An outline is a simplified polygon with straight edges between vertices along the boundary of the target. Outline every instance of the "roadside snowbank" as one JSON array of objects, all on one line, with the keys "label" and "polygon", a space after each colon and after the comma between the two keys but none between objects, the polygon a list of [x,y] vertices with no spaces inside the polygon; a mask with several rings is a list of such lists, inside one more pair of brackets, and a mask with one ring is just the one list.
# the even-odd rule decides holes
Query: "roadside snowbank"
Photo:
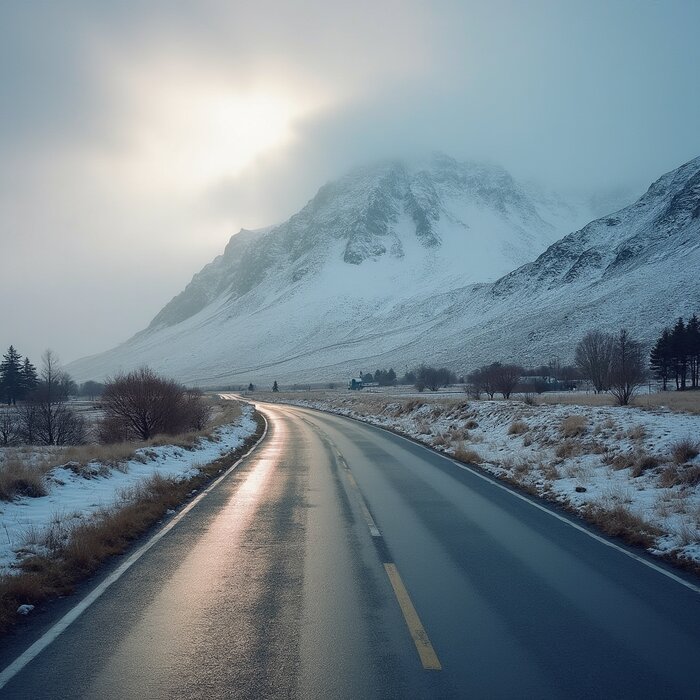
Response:
[{"label": "roadside snowbank", "polygon": [[31,544],[44,529],[59,521],[69,528],[71,522],[79,522],[105,509],[119,504],[144,481],[155,474],[178,480],[191,478],[199,471],[199,467],[210,463],[241,446],[256,430],[252,405],[242,405],[242,414],[236,422],[217,428],[210,439],[200,439],[194,448],[190,449],[169,445],[149,447],[136,450],[134,458],[116,468],[96,462],[89,463],[90,469],[77,472],[65,465],[53,469],[45,476],[49,494],[39,497],[23,497],[10,502],[0,502],[0,574],[11,573],[18,559],[33,549]]},{"label": "roadside snowbank", "polygon": [[279,397],[287,402],[349,416],[399,432],[464,461],[476,463],[485,470],[532,493],[560,503],[593,520],[605,530],[609,519],[623,520],[620,527],[639,531],[640,540],[651,552],[700,564],[700,457],[695,450],[700,439],[700,416],[661,409],[650,410],[630,407],[563,405],[528,405],[520,401],[472,401],[441,398],[404,399],[393,397],[337,395],[316,400]]}]

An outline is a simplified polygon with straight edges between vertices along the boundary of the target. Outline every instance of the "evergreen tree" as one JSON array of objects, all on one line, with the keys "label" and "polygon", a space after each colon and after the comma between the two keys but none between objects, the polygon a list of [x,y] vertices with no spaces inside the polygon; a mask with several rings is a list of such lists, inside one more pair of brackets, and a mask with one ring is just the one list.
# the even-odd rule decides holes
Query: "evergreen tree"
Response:
[{"label": "evergreen tree", "polygon": [[36,389],[39,383],[38,374],[35,366],[30,361],[28,357],[25,357],[21,372],[22,390],[22,398],[26,397],[29,394]]},{"label": "evergreen tree", "polygon": [[275,380],[273,384],[272,390],[273,392],[277,392],[279,391],[278,382]]},{"label": "evergreen tree", "polygon": [[3,357],[0,367],[0,385],[3,398],[7,405],[16,404],[16,400],[21,398],[23,386],[22,381],[22,359],[20,354],[11,345]]},{"label": "evergreen tree", "polygon": [[669,328],[665,328],[652,349],[650,355],[649,365],[656,378],[662,381],[663,392],[667,390],[667,382],[671,377],[673,369],[673,359],[671,337],[671,332]]},{"label": "evergreen tree", "polygon": [[700,321],[695,313],[689,320],[686,326],[686,340],[691,381],[692,388],[696,389],[700,387]]},{"label": "evergreen tree", "polygon": [[683,318],[679,318],[674,326],[671,335],[671,352],[676,385],[677,390],[686,390],[688,359],[687,334]]}]

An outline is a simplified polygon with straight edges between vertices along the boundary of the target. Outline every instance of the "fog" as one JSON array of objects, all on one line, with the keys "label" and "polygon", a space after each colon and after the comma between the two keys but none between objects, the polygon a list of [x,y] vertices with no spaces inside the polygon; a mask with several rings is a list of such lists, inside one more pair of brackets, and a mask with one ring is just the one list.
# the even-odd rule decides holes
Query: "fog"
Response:
[{"label": "fog", "polygon": [[459,158],[488,160],[503,165],[515,175],[566,192],[603,195],[613,187],[638,192],[663,173],[700,154],[700,91],[697,87],[699,4],[695,2],[418,2],[200,2],[92,2],[5,3],[0,13],[0,296],[2,300],[1,351],[11,343],[35,361],[48,345],[67,361],[111,347],[140,330],[241,227],[253,228],[281,221],[299,209],[323,183],[361,162],[440,150]]}]

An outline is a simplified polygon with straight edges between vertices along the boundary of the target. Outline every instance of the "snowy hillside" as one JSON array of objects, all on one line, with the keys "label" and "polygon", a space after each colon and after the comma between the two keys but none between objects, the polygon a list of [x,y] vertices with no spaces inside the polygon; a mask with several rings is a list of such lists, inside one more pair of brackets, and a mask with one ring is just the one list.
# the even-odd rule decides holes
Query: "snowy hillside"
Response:
[{"label": "snowy hillside", "polygon": [[436,156],[422,165],[392,162],[356,171],[322,189],[301,211],[279,227],[256,232],[243,231],[232,238],[223,255],[202,270],[155,318],[149,327],[115,350],[74,363],[69,369],[79,379],[95,378],[145,363],[196,384],[337,379],[360,370],[392,365],[399,371],[420,361],[443,362],[461,370],[498,358],[540,363],[554,356],[570,358],[576,339],[590,327],[617,328],[623,323],[650,340],[663,322],[700,307],[700,158],[659,179],[635,204],[592,223],[545,248],[581,222],[582,210],[517,184],[505,170]]}]

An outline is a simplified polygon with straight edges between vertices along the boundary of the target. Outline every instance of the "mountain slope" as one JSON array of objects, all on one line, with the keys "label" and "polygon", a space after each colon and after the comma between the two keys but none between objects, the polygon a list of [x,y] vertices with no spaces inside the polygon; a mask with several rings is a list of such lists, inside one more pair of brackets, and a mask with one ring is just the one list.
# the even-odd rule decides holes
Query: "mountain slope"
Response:
[{"label": "mountain slope", "polygon": [[461,370],[498,358],[540,363],[556,355],[568,360],[578,337],[590,327],[616,328],[625,324],[649,341],[664,322],[699,309],[700,158],[660,178],[635,204],[589,224],[545,249],[577,214],[559,201],[534,195],[499,168],[459,162],[438,155],[423,165],[393,162],[358,170],[322,188],[306,207],[281,226],[257,232],[243,231],[232,238],[223,255],[207,266],[154,319],[150,327],[113,351],[77,362],[69,369],[81,380],[146,363],[189,382],[203,384],[337,379],[362,369],[393,365],[398,372],[422,360],[444,363]]}]

